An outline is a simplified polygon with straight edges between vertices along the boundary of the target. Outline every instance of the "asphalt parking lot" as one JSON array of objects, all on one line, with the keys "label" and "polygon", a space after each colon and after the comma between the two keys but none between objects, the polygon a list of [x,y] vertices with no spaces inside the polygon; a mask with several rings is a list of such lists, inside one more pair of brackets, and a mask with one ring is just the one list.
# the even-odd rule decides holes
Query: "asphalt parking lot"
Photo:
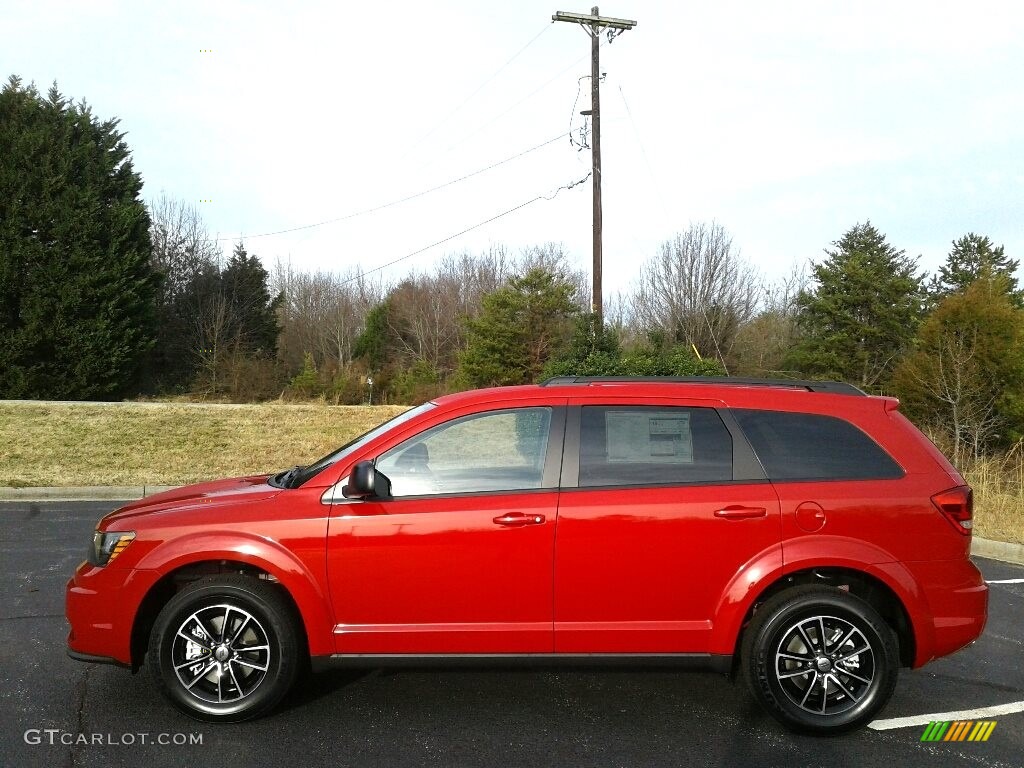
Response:
[{"label": "asphalt parking lot", "polygon": [[[791,735],[758,709],[743,686],[716,675],[658,671],[491,670],[335,672],[309,678],[275,713],[257,722],[220,726],[197,722],[177,713],[160,698],[146,673],[75,662],[65,656],[64,584],[83,556],[96,520],[116,502],[0,503],[0,577],[4,598],[0,611],[0,700],[0,766],[240,766],[273,765],[643,766],[692,764],[760,766],[944,766],[958,762],[995,767],[1024,765],[1024,712],[988,717],[998,723],[987,742],[921,743],[923,725],[867,730],[832,739]],[[915,672],[904,671],[883,720],[1024,702],[1024,583],[992,583],[989,625],[976,645]],[[1024,567],[980,559],[986,580],[1024,580]],[[153,744],[161,738],[186,744]]]}]

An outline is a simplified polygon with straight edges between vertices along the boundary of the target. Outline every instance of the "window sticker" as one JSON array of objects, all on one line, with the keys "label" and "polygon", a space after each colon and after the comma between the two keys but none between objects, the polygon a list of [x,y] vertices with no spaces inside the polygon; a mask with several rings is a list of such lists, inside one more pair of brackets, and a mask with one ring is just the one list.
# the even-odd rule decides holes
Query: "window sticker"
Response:
[{"label": "window sticker", "polygon": [[605,417],[607,458],[609,463],[650,463],[693,464],[692,435],[690,425],[690,413],[686,411],[607,411]]}]

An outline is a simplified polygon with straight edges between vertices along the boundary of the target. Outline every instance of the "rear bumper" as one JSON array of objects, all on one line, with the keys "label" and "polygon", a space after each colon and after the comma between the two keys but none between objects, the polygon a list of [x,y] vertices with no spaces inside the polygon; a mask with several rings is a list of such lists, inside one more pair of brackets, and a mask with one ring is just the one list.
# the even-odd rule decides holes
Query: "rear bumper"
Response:
[{"label": "rear bumper", "polygon": [[949,561],[905,563],[920,588],[918,609],[910,611],[916,642],[914,668],[952,653],[972,643],[980,637],[987,622],[988,608],[988,588],[981,573],[968,558]]}]

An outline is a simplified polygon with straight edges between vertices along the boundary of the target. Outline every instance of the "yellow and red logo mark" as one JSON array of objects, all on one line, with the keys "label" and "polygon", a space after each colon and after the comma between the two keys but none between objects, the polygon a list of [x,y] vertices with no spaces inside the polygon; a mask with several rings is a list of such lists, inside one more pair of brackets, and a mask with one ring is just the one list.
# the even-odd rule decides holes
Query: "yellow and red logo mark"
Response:
[{"label": "yellow and red logo mark", "polygon": [[929,723],[921,737],[922,742],[951,741],[987,741],[998,721],[934,721]]}]

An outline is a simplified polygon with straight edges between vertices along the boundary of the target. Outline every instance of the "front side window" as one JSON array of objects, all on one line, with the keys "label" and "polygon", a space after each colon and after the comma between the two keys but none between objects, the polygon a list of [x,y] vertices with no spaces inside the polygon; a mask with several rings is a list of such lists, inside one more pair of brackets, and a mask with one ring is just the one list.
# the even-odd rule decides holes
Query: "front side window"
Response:
[{"label": "front side window", "polygon": [[551,408],[537,407],[488,412],[460,418],[434,427],[402,443],[378,458],[375,467],[391,481],[392,496],[408,496],[527,490],[542,487],[551,420]]},{"label": "front side window", "polygon": [[390,430],[395,429],[436,407],[433,402],[428,402],[416,407],[405,411],[391,419],[373,428],[320,459],[302,469],[289,487],[298,487],[327,468],[349,457],[371,442]]},{"label": "front side window", "polygon": [[582,408],[581,421],[579,486],[584,487],[662,485],[730,481],[733,477],[731,435],[714,409],[679,407],[586,406]]},{"label": "front side window", "polygon": [[870,437],[854,425],[842,419],[827,415],[739,409],[732,411],[772,481],[791,480],[892,479],[904,476],[901,467]]}]

